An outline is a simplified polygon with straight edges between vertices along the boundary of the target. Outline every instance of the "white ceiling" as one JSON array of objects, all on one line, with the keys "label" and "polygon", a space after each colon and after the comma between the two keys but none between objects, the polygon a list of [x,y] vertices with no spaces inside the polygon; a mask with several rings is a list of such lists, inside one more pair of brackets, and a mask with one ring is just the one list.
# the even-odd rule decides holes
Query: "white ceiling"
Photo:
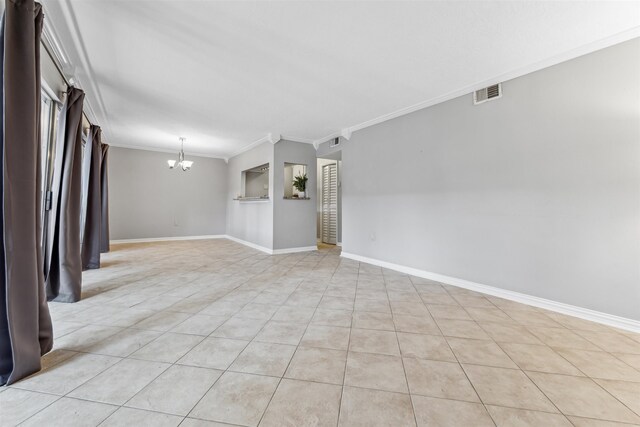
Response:
[{"label": "white ceiling", "polygon": [[93,119],[102,126],[107,140],[114,145],[178,151],[178,136],[186,136],[185,152],[227,158],[270,133],[306,142],[320,141],[371,120],[431,104],[496,81],[518,75],[640,35],[640,2],[592,1],[569,2],[497,1],[454,2],[344,1],[123,1],[43,0],[47,20],[70,63],[65,68],[86,92]]}]

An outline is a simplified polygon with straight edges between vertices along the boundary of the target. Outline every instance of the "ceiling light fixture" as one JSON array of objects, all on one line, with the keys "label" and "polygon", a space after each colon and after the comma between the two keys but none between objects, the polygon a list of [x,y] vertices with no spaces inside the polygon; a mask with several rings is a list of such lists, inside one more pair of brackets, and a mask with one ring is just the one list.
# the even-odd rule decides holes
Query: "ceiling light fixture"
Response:
[{"label": "ceiling light fixture", "polygon": [[180,149],[178,161],[174,160],[167,160],[170,169],[174,169],[176,166],[181,168],[184,172],[190,170],[194,162],[192,161],[185,160],[184,149],[183,151],[184,142],[186,138],[182,137],[179,138],[181,145],[181,149]]}]

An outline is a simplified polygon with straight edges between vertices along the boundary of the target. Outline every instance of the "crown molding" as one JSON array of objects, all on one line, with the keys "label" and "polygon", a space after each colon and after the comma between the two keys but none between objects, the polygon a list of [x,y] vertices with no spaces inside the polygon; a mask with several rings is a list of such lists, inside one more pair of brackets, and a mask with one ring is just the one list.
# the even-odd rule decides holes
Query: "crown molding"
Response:
[{"label": "crown molding", "polygon": [[[86,49],[80,35],[77,19],[70,1],[61,1],[56,3],[60,10],[65,26],[71,39],[71,46],[67,46],[67,50],[63,52],[67,60],[67,67],[62,69],[67,76],[70,83],[84,90],[86,94],[84,102],[85,113],[90,121],[94,124],[99,124],[101,127],[106,140],[110,140],[111,132],[111,127],[99,86],[97,85],[94,72],[88,59]],[[59,46],[63,46],[59,41],[58,32],[53,28],[53,24],[49,24],[50,32],[55,38]],[[83,77],[78,71],[78,69],[82,70],[85,74]],[[66,53],[71,52],[75,54],[76,58]],[[77,59],[78,64],[73,63],[72,59]]]},{"label": "crown molding", "polygon": [[[314,146],[319,145],[332,139],[341,136],[348,140],[353,132],[364,129],[407,114],[468,94],[491,85],[511,80],[576,58],[608,47],[640,37],[640,26],[639,26],[600,40],[575,48],[555,56],[507,72],[494,77],[465,86],[438,97],[432,98],[421,102],[354,125],[318,139],[314,141]],[[345,134],[349,135],[348,139]]]},{"label": "crown molding", "polygon": [[[129,144],[113,143],[110,142],[109,145],[114,147],[146,151],[163,153],[176,154],[179,150],[173,150],[165,148],[154,147],[150,146],[142,146]],[[190,151],[185,151],[185,155],[193,156],[198,157],[210,158],[223,160],[228,164],[228,157],[218,156],[209,154]]]}]

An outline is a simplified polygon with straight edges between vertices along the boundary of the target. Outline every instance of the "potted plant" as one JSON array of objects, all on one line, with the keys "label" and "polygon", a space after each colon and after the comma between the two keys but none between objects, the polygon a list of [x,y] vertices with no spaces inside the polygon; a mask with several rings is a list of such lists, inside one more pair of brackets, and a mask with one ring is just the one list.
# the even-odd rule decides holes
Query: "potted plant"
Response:
[{"label": "potted plant", "polygon": [[306,183],[307,183],[308,178],[306,174],[305,172],[305,174],[296,176],[293,181],[293,185],[298,191],[298,198],[305,198]]}]

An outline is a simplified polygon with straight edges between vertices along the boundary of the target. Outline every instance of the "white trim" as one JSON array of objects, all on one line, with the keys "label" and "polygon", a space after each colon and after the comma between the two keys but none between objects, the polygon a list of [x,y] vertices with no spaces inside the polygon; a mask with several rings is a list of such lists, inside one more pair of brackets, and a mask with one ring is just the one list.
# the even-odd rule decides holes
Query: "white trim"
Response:
[{"label": "white trim", "polygon": [[314,139],[296,137],[292,136],[281,135],[281,139],[284,140],[308,144],[314,144]]},{"label": "white trim", "polygon": [[342,247],[342,242],[337,242],[337,244],[335,244],[339,247]]},{"label": "white trim", "polygon": [[270,140],[269,134],[245,146],[231,154],[227,157],[230,159],[250,150],[259,145],[265,142],[269,142]]},{"label": "white trim", "polygon": [[529,305],[568,315],[633,332],[640,333],[640,321],[634,320],[575,306],[525,294],[485,285],[462,279],[447,276],[362,256],[350,253],[342,252],[341,256],[345,258],[374,265],[419,277],[478,292]]},{"label": "white trim", "polygon": [[254,243],[237,238],[229,235],[227,235],[223,236],[227,239],[235,242],[249,247],[266,253],[271,255],[272,253],[273,255],[273,250],[269,248],[258,245]]},{"label": "white trim", "polygon": [[286,254],[303,252],[314,251],[318,250],[317,246],[309,246],[307,247],[288,248],[284,249],[276,249],[272,251],[272,255]]},{"label": "white trim", "polygon": [[[143,146],[128,144],[116,143],[110,142],[109,145],[113,147],[123,148],[130,149],[146,151],[172,154],[176,155],[178,151],[177,149],[160,148],[156,147],[148,146]],[[220,156],[216,156],[209,154],[198,153],[190,151],[185,150],[185,154],[189,156],[197,157],[210,158],[218,159],[228,161],[228,159]]]},{"label": "white trim", "polygon": [[117,244],[140,243],[170,241],[193,240],[219,239],[226,238],[226,235],[199,235],[195,236],[181,236],[167,237],[147,238],[129,239],[111,240],[109,244]]},{"label": "white trim", "polygon": [[635,38],[640,37],[640,27],[636,27],[614,35],[570,50],[555,56],[546,59],[499,75],[458,89],[438,97],[429,99],[421,102],[357,124],[325,136],[314,141],[314,145],[323,143],[341,135],[347,130],[351,133],[431,106],[442,103],[455,98],[472,93],[480,89],[499,83],[514,79],[576,58]]},{"label": "white trim", "polygon": [[311,251],[317,250],[317,246],[301,247],[294,248],[276,249],[272,249],[258,245],[254,243],[250,242],[229,235],[223,236],[229,240],[230,240],[235,242],[266,253],[270,255],[275,255],[286,254]]}]

